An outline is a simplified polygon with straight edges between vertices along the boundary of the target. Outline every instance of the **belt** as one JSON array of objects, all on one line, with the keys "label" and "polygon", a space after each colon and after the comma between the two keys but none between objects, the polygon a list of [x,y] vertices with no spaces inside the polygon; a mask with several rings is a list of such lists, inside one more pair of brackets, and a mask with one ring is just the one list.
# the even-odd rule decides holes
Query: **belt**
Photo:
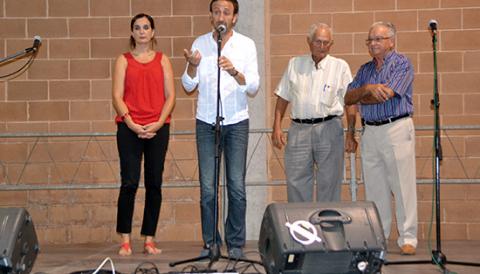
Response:
[{"label": "belt", "polygon": [[330,115],[322,118],[318,118],[302,119],[293,119],[291,120],[297,123],[306,124],[315,124],[327,121],[337,117],[339,116],[334,115]]},{"label": "belt", "polygon": [[362,124],[366,125],[375,126],[379,126],[391,123],[395,121],[406,117],[410,117],[410,115],[411,114],[407,113],[396,117],[390,118],[386,120],[378,121],[366,121],[362,119]]}]

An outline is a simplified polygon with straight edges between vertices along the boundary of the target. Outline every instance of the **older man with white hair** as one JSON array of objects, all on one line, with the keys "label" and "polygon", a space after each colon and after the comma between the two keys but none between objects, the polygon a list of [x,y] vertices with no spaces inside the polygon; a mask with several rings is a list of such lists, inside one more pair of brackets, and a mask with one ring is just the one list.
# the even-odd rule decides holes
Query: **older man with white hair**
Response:
[{"label": "older man with white hair", "polygon": [[[272,141],[277,148],[282,148],[285,144],[285,165],[287,180],[288,202],[306,202],[314,200],[314,192],[316,201],[339,201],[343,176],[344,154],[344,146],[343,127],[341,118],[344,112],[344,95],[352,78],[349,66],[344,60],[329,55],[330,48],[333,44],[332,31],[328,24],[318,23],[311,26],[307,39],[311,54],[295,57],[291,59],[275,92],[277,96],[274,118]],[[291,102],[291,116],[292,122],[288,132],[288,142],[282,131],[281,122],[287,107]],[[316,192],[314,190],[316,180]]]},{"label": "older man with white hair", "polygon": [[[417,205],[416,182],[415,145],[415,131],[412,118],[413,112],[413,87],[414,71],[413,66],[406,56],[396,52],[395,47],[396,30],[393,24],[389,22],[376,22],[371,26],[366,42],[369,52],[373,59],[362,66],[357,73],[355,78],[349,86],[344,100],[347,105],[359,104],[364,129],[362,137],[362,163],[364,175],[366,196],[367,200],[374,201],[378,209],[382,223],[385,237],[388,238],[391,230],[392,216],[391,198],[393,193],[395,200],[396,217],[399,236],[397,242],[403,255],[412,255],[416,253],[417,239]],[[351,114],[347,116],[349,129],[355,128],[355,115]],[[347,133],[347,142],[355,142],[353,129]]]}]

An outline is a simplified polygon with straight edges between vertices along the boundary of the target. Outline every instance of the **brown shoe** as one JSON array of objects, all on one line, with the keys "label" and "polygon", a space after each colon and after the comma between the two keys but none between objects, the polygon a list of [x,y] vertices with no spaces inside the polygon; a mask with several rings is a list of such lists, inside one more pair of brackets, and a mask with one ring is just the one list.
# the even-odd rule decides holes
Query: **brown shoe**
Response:
[{"label": "brown shoe", "polygon": [[407,244],[403,245],[400,249],[401,249],[401,255],[415,255],[416,251],[416,248],[413,246],[409,244]]}]

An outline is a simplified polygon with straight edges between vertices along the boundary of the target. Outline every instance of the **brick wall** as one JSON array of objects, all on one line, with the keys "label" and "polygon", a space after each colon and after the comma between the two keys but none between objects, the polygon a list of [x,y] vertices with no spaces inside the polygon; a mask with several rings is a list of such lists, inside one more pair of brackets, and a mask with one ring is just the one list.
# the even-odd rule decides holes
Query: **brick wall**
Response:
[{"label": "brick wall", "polygon": [[[430,101],[433,97],[433,65],[431,37],[427,27],[430,19],[435,19],[439,22],[438,53],[438,75],[441,110],[441,122],[442,126],[465,125],[478,125],[480,121],[479,95],[480,91],[480,34],[480,2],[472,0],[336,0],[270,0],[269,10],[270,26],[270,65],[269,70],[270,92],[276,87],[290,57],[309,52],[305,36],[309,25],[318,21],[327,23],[332,26],[334,33],[334,44],[331,50],[332,55],[343,58],[349,63],[354,74],[361,65],[370,59],[364,42],[367,37],[369,27],[373,22],[382,20],[394,22],[398,29],[397,49],[407,55],[415,66],[414,98],[415,110],[414,124],[419,128],[433,126],[433,112],[430,106]],[[479,213],[461,214],[469,211],[478,200],[478,184],[453,184],[442,184],[442,223],[444,239],[478,239],[479,226]],[[451,182],[459,182],[454,179],[471,179],[480,177],[479,160],[479,130],[461,131],[448,130],[442,133],[444,159],[441,166],[441,178]],[[432,130],[417,131],[417,178],[425,184],[419,184],[419,236],[423,239],[427,238],[431,213],[432,187],[428,181],[432,176]],[[285,178],[279,161],[270,161],[271,178],[278,179]],[[269,100],[269,113],[273,113],[275,97],[272,91]],[[277,188],[271,197],[274,201],[285,190]],[[283,151],[274,150],[271,159],[276,155],[282,155]],[[283,124],[287,127],[289,123],[287,116]],[[349,199],[349,195],[344,195],[343,199]],[[274,116],[270,115],[270,125]]]},{"label": "brick wall", "polygon": [[[28,132],[45,133],[111,133],[115,131],[110,95],[113,58],[128,49],[129,19],[138,12],[145,12],[155,16],[157,47],[171,58],[176,78],[177,103],[172,122],[172,131],[193,130],[196,95],[186,95],[181,88],[179,78],[184,68],[183,48],[188,48],[195,37],[209,30],[208,0],[0,0],[0,58],[30,46],[34,35],[42,36],[42,45],[35,62],[27,72],[16,79],[0,83],[0,133],[17,134]],[[442,125],[478,125],[480,121],[480,64],[480,2],[473,0],[272,0],[265,0],[266,28],[266,97],[267,125],[271,125],[274,102],[273,91],[290,57],[307,52],[305,33],[309,25],[317,20],[329,23],[335,32],[332,54],[347,59],[354,73],[369,57],[364,44],[369,25],[377,20],[391,20],[398,26],[398,49],[412,58],[416,73],[415,88],[416,126],[431,126],[433,116],[429,107],[433,81],[430,37],[426,27],[431,17],[439,20],[439,76],[442,110]],[[0,206],[26,207],[32,214],[41,243],[73,243],[115,241],[115,211],[118,177],[118,164],[116,146],[113,136],[101,137],[39,138],[4,138],[0,140],[0,186],[14,190],[0,190]],[[191,135],[176,135],[171,139],[165,173],[164,200],[158,232],[158,240],[201,240],[200,232],[195,144]],[[478,239],[480,228],[479,216],[472,209],[479,198],[480,185],[475,184],[446,184],[442,190],[445,236],[450,239]],[[441,174],[447,179],[479,178],[480,137],[477,131],[450,131],[443,139],[445,156]],[[418,178],[431,179],[431,131],[421,131],[417,133]],[[425,239],[428,226],[431,195],[431,186],[422,183],[419,187],[421,237]],[[282,151],[270,150],[269,181],[283,180]],[[268,201],[282,201],[286,199],[285,186],[269,186]],[[19,61],[0,67],[0,75],[13,71],[26,61]],[[133,236],[138,237],[142,210],[136,210]],[[143,188],[138,195],[137,209],[143,206]],[[345,186],[343,200],[349,200],[349,192]],[[70,187],[64,190],[52,190],[58,185]],[[21,189],[24,185],[33,186],[28,190]],[[471,210],[471,214],[460,214]],[[363,197],[361,187],[359,197]]]},{"label": "brick wall", "polygon": [[[0,140],[0,185],[13,191],[6,190],[0,191],[0,206],[26,207],[32,214],[41,243],[79,243],[117,240],[115,233],[116,200],[118,191],[115,186],[119,181],[118,155],[114,137],[107,134],[115,132],[114,110],[111,104],[111,80],[114,61],[117,56],[129,49],[130,18],[141,11],[153,15],[156,25],[157,48],[171,58],[176,79],[177,101],[171,131],[193,131],[196,95],[186,95],[182,90],[179,78],[184,68],[183,48],[189,48],[194,38],[210,29],[208,17],[208,0],[0,0],[0,57],[5,57],[32,45],[34,35],[42,36],[42,43],[36,60],[27,72],[15,79],[0,83],[0,132],[8,134],[37,133],[107,133],[106,137],[34,138],[6,138]],[[195,145],[192,135],[172,137],[166,161],[164,198],[158,232],[159,240],[201,240],[198,185],[194,181],[198,176]],[[137,198],[133,236],[138,238],[141,222],[144,190],[140,189]],[[21,59],[0,68],[1,75],[11,72],[25,63],[27,59]],[[179,187],[168,186],[182,181]],[[59,187],[67,187],[67,190],[54,190]],[[22,186],[31,190],[21,190]]]}]

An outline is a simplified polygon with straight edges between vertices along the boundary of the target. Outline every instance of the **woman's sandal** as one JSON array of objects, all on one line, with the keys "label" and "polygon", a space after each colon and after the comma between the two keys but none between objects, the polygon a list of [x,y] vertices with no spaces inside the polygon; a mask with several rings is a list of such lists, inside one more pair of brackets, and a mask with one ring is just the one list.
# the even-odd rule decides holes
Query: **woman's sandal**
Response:
[{"label": "woman's sandal", "polygon": [[133,253],[132,252],[131,246],[129,242],[126,242],[122,243],[118,252],[119,255],[122,256],[129,256]]},{"label": "woman's sandal", "polygon": [[144,245],[144,253],[147,255],[156,255],[161,253],[163,251],[160,249],[156,248],[155,243],[153,242],[145,242]]}]

